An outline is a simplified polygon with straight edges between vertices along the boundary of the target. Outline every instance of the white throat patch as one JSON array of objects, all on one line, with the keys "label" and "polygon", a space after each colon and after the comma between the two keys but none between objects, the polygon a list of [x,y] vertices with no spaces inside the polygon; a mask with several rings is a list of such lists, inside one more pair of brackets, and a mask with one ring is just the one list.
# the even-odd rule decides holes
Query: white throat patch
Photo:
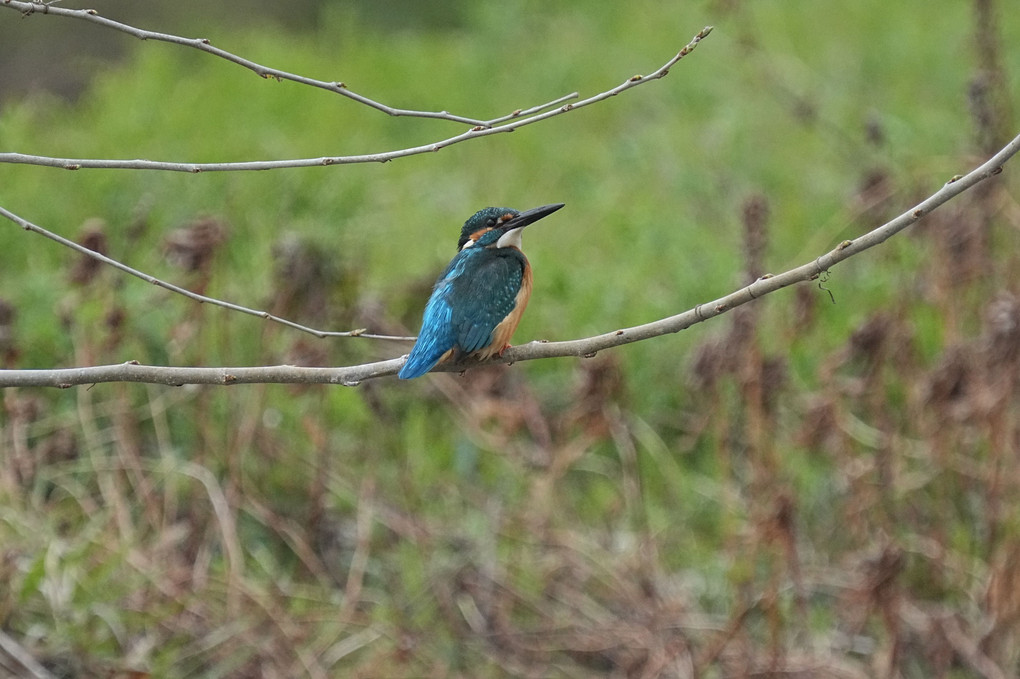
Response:
[{"label": "white throat patch", "polygon": [[517,228],[506,233],[501,236],[496,243],[496,248],[511,247],[515,247],[520,250],[522,247],[522,234],[523,228]]}]

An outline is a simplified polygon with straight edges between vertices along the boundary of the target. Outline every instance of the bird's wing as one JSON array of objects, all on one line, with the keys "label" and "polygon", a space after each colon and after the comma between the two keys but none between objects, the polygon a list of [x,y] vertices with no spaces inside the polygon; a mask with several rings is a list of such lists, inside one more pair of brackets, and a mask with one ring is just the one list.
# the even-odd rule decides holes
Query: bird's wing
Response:
[{"label": "bird's wing", "polygon": [[455,340],[451,322],[452,310],[449,299],[454,281],[462,274],[466,264],[467,256],[457,255],[439,277],[424,311],[422,326],[415,344],[404,365],[398,373],[400,379],[411,379],[427,373],[434,367],[447,351],[453,348]]},{"label": "bird's wing", "polygon": [[466,355],[491,345],[493,329],[516,307],[516,296],[522,285],[524,265],[519,258],[511,256],[485,257],[469,277],[459,276],[453,279],[448,296],[451,311],[450,322],[456,345]]},{"label": "bird's wing", "polygon": [[426,373],[432,369],[444,354],[454,346],[454,335],[452,331],[451,321],[452,309],[438,285],[426,306],[423,318],[422,327],[417,340],[406,362],[399,372],[398,377],[405,379],[415,378]]}]

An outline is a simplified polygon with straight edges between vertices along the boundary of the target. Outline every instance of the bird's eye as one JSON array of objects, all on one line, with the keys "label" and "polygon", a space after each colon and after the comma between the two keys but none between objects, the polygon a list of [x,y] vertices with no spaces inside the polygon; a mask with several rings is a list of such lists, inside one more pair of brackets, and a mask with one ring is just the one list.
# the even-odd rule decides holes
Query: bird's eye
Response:
[{"label": "bird's eye", "polygon": [[490,217],[486,221],[487,226],[492,227],[496,226],[497,222],[498,221],[494,218]]}]

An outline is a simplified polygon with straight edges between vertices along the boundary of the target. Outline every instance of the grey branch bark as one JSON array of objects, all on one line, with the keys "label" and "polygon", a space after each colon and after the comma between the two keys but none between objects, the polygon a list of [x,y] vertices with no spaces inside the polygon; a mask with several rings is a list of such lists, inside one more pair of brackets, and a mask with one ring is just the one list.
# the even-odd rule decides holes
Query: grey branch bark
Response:
[{"label": "grey branch bark", "polygon": [[[966,175],[953,178],[928,198],[892,220],[856,239],[844,241],[832,250],[805,264],[777,275],[767,275],[721,298],[701,304],[685,312],[649,323],[581,339],[557,342],[535,342],[510,348],[501,359],[492,359],[490,363],[508,363],[556,357],[590,357],[599,351],[680,331],[756,299],[796,283],[814,279],[837,264],[887,240],[945,203],[985,180],[1000,173],[1004,164],[1020,150],[1020,134],[987,161]],[[46,370],[0,370],[0,387],[27,386],[65,387],[106,382],[142,382],[173,385],[196,384],[291,383],[318,383],[354,386],[365,380],[396,374],[406,358],[401,358],[347,367],[319,368],[280,366],[224,368],[169,367],[147,366],[131,362],[115,365]],[[479,363],[471,362],[437,366],[439,371],[461,371]]]}]

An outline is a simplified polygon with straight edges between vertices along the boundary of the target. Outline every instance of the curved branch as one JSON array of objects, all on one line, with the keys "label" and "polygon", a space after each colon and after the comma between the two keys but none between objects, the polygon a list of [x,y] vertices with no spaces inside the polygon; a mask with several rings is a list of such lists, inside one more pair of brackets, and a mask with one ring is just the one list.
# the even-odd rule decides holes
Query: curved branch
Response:
[{"label": "curved branch", "polygon": [[[730,294],[677,315],[649,323],[579,340],[556,342],[538,341],[508,349],[503,356],[487,363],[508,363],[546,358],[571,356],[590,357],[598,351],[671,333],[675,333],[765,295],[800,282],[813,279],[833,266],[888,239],[950,200],[982,181],[1000,173],[1003,164],[1020,151],[1019,135],[989,160],[963,177],[955,177],[928,198],[889,222],[856,239],[844,241],[834,249],[810,262],[775,276],[767,275]],[[288,366],[229,368],[199,368],[146,366],[133,362],[116,365],[50,370],[0,370],[0,387],[21,386],[51,386],[60,387],[118,381],[176,385],[191,384],[294,383],[318,383],[354,386],[364,380],[395,374],[404,363],[405,357],[361,365],[335,368],[315,368]],[[462,371],[478,363],[462,363],[437,366],[436,371]]]},{"label": "curved branch", "polygon": [[[711,33],[713,27],[705,27],[671,59],[649,75],[635,75],[615,87],[583,100],[547,111],[548,106],[561,103],[573,95],[524,111],[515,111],[502,118],[479,124],[460,134],[429,144],[393,151],[369,154],[268,161],[223,162],[219,163],[198,163],[155,161],[140,159],[129,160],[107,159],[70,159],[9,152],[0,154],[0,163],[29,164],[73,170],[86,169],[111,169],[156,170],[194,173],[216,171],[245,171],[382,162],[415,155],[433,152],[458,143],[493,134],[506,133],[604,100],[644,83],[664,77],[677,62],[695,49],[702,39]],[[15,4],[15,0],[0,0],[0,5]]]},{"label": "curved branch", "polygon": [[[125,33],[141,40],[153,40],[190,47],[216,56],[252,71],[264,79],[286,80],[330,91],[395,117],[399,116],[438,119],[469,125],[486,127],[521,114],[516,112],[491,120],[482,120],[451,114],[446,111],[433,112],[412,110],[392,107],[351,91],[345,83],[336,81],[323,81],[291,73],[262,65],[212,45],[210,40],[202,38],[189,38],[146,30],[103,17],[95,9],[68,9],[54,6],[48,3],[13,0],[1,0],[0,5],[20,11],[24,17],[39,14],[61,16],[82,20]],[[576,92],[535,108],[540,110],[577,96]]]},{"label": "curved branch", "polygon": [[382,335],[369,333],[364,328],[347,331],[323,331],[308,327],[269,313],[196,293],[154,277],[34,224],[0,206],[0,217],[6,218],[28,231],[36,233],[78,252],[152,284],[201,303],[206,303],[272,321],[322,338],[331,337],[361,337],[369,339],[379,339],[403,341],[414,341],[414,337]]}]

